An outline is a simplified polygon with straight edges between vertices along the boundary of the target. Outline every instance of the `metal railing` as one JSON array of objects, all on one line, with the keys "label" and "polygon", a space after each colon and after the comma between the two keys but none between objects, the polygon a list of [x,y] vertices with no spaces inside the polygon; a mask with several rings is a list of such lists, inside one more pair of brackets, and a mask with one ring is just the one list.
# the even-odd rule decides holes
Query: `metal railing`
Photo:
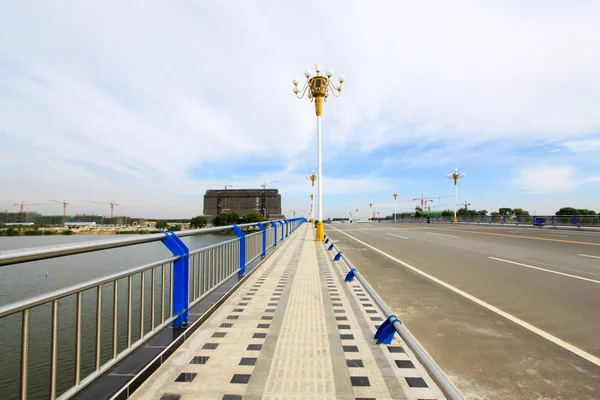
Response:
[{"label": "metal railing", "polygon": [[[558,227],[562,226],[581,227],[600,227],[600,215],[544,216],[491,216],[469,215],[460,215],[456,217],[458,223],[475,224],[523,225],[542,226],[553,226]],[[424,216],[422,217],[398,217],[396,222],[421,223],[425,223],[429,220],[430,223],[453,223],[453,216]],[[382,223],[393,223],[393,219],[380,219],[375,221]]]},{"label": "metal railing", "polygon": [[462,397],[440,368],[419,343],[410,332],[392,312],[364,278],[335,244],[334,244],[326,234],[324,243],[328,250],[337,250],[334,261],[343,260],[350,269],[345,279],[348,283],[356,278],[369,294],[375,303],[386,317],[385,321],[379,327],[375,335],[378,344],[390,344],[396,332],[416,356],[428,373],[449,399],[454,400],[462,400]]},{"label": "metal railing", "polygon": [[[18,393],[3,394],[27,400],[30,389],[30,370],[35,370],[42,376],[49,376],[49,387],[34,393],[32,397],[55,399],[65,399],[73,396],[118,363],[162,329],[172,323],[176,327],[186,326],[188,309],[208,295],[235,274],[244,274],[247,265],[261,256],[305,222],[303,218],[271,222],[257,223],[184,231],[175,233],[170,231],[141,237],[116,239],[12,251],[0,254],[0,267],[22,263],[161,241],[172,253],[171,257],[124,271],[16,302],[0,307],[0,321],[20,315],[20,383]],[[221,243],[190,251],[179,238],[228,230],[232,230],[238,237]],[[30,348],[46,338],[48,329],[34,325],[44,318],[31,318],[40,308],[50,313],[49,363],[38,355],[30,358]],[[94,325],[89,327],[82,319],[88,312],[94,314]],[[242,229],[254,227],[263,231],[246,235]],[[93,354],[93,359],[85,360],[82,350],[91,348],[86,354]],[[64,341],[58,341],[72,336],[74,341],[60,348]],[[65,348],[72,346],[74,350],[71,355]],[[63,375],[59,381],[59,363]]]}]

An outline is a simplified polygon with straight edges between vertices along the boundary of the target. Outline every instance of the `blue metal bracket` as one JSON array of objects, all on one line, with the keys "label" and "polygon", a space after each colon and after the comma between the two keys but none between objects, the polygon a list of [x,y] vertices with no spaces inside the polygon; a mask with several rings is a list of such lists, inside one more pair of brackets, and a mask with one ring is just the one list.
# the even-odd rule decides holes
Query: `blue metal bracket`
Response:
[{"label": "blue metal bracket", "polygon": [[280,224],[281,228],[281,239],[283,242],[284,238],[284,225],[282,221],[280,220],[277,222]]},{"label": "blue metal bracket", "polygon": [[173,327],[180,328],[187,324],[188,319],[189,297],[189,248],[170,230],[165,232],[165,236],[161,241],[174,256],[180,256],[173,264],[173,274],[172,278],[173,284],[172,315],[178,315],[177,319],[173,323]]},{"label": "blue metal bracket", "polygon": [[332,242],[328,248],[329,251],[333,249],[334,248],[334,244]]},{"label": "blue metal bracket", "polygon": [[261,256],[264,257],[266,256],[266,229],[263,224],[259,222],[260,223],[257,223],[258,228],[262,231],[262,251]]},{"label": "blue metal bracket", "polygon": [[393,338],[396,331],[393,325],[396,322],[402,323],[401,322],[396,315],[390,315],[380,326],[377,331],[374,338],[377,340],[376,344],[391,344]]},{"label": "blue metal bracket", "polygon": [[323,236],[325,237],[325,242],[323,243],[328,244],[329,242],[329,238],[327,236]]},{"label": "blue metal bracket", "polygon": [[240,263],[240,267],[238,275],[245,275],[245,268],[246,262],[245,257],[246,253],[245,248],[246,250],[246,239],[245,234],[239,226],[234,223],[232,230],[240,239],[240,252],[239,257]]},{"label": "blue metal bracket", "polygon": [[352,282],[355,276],[356,271],[357,272],[356,268],[352,268],[348,273],[345,278],[345,281],[348,282]]},{"label": "blue metal bracket", "polygon": [[339,252],[338,252],[334,258],[334,261],[339,261],[341,257],[342,253],[341,251]]},{"label": "blue metal bracket", "polygon": [[274,221],[270,221],[271,226],[274,228],[274,246],[277,246],[277,225]]}]

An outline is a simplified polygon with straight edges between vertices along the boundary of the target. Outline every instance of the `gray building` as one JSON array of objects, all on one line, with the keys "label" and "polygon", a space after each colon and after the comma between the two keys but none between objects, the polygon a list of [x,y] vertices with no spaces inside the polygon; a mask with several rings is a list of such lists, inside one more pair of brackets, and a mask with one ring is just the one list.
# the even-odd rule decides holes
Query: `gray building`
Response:
[{"label": "gray building", "polygon": [[276,219],[283,218],[281,207],[281,196],[276,189],[222,189],[220,190],[207,190],[204,196],[204,215],[213,217],[223,213],[235,212],[241,215],[254,212],[271,219]]}]

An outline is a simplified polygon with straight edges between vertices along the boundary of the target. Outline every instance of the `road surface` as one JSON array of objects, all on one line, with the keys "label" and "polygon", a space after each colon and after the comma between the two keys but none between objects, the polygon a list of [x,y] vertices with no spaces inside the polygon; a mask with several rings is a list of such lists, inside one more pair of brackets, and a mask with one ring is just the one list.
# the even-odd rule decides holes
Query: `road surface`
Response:
[{"label": "road surface", "polygon": [[350,224],[326,224],[326,232],[428,351],[467,399],[600,399],[600,233],[531,228],[476,225],[456,225],[354,223]]}]

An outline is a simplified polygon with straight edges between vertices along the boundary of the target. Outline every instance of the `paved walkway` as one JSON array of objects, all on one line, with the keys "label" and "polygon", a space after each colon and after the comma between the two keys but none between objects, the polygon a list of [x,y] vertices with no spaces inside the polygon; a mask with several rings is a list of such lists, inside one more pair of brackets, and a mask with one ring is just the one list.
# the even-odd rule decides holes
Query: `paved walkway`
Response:
[{"label": "paved walkway", "polygon": [[344,278],[347,268],[343,262],[333,263],[324,245],[314,241],[314,232],[310,224],[305,224],[293,235],[281,244],[281,248],[269,258],[263,264],[236,293],[133,394],[134,399],[186,400],[190,399],[225,400],[246,399],[293,400],[308,399],[443,399],[442,394],[408,349],[397,338],[392,345],[376,345],[373,338],[376,327],[384,318],[357,281],[346,283]]}]

